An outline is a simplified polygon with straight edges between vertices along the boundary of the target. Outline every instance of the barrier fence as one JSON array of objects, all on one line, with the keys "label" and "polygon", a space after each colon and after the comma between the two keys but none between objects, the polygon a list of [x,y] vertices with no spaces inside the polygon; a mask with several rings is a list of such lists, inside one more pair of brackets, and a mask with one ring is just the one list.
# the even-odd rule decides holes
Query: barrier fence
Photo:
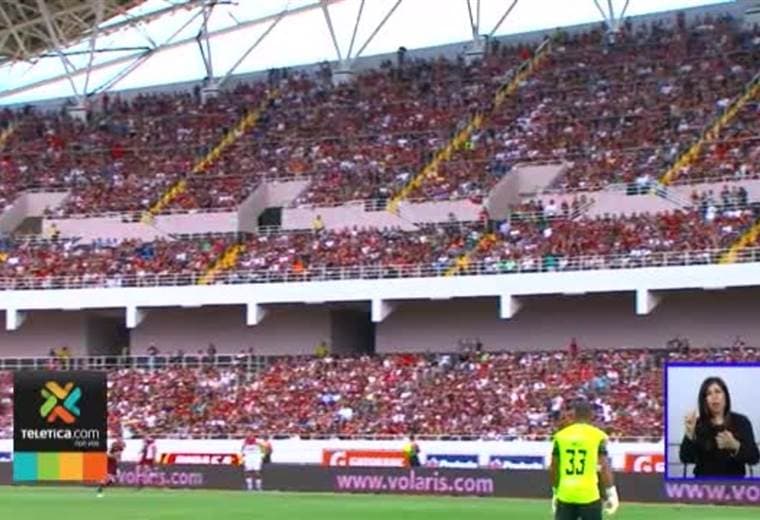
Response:
[{"label": "barrier fence", "polygon": [[[601,255],[524,257],[518,260],[473,261],[457,270],[456,276],[473,276],[584,271],[708,265],[719,264],[726,250],[711,250],[661,252],[605,256]],[[439,277],[445,277],[452,263],[384,265],[360,265],[344,267],[313,266],[299,270],[236,270],[219,272],[215,277],[214,284],[294,283],[319,281],[392,279]],[[11,277],[0,278],[0,290],[42,290],[96,288],[183,286],[198,284],[205,274],[201,272],[186,273],[129,275],[112,275],[93,273],[75,276]],[[735,263],[754,263],[760,261],[760,247],[745,248],[737,253]]]},{"label": "barrier fence", "polygon": [[[318,466],[271,464],[262,469],[263,490],[271,491],[347,493],[395,495],[468,496],[545,499],[548,503],[551,494],[548,476],[545,471],[527,470],[466,470],[435,468],[327,468]],[[685,503],[760,506],[760,482],[664,482],[660,476],[652,474],[618,473],[615,479],[624,509],[627,502],[655,503]],[[120,463],[115,484],[118,488],[142,486],[181,489],[243,490],[247,488],[242,466],[202,465],[159,465],[145,470],[129,463]],[[0,463],[0,485],[13,485],[11,463]],[[61,485],[61,482],[35,482],[24,485]]]},{"label": "barrier fence", "polygon": [[126,356],[114,355],[92,356],[81,356],[66,358],[50,356],[22,357],[0,357],[0,370],[107,370],[134,369],[157,370],[171,367],[178,368],[195,368],[212,366],[218,368],[241,368],[253,372],[258,372],[270,364],[277,357],[269,356],[258,356],[246,353],[240,354],[227,354],[203,355],[189,354],[177,355],[173,354],[152,356],[146,355]]}]

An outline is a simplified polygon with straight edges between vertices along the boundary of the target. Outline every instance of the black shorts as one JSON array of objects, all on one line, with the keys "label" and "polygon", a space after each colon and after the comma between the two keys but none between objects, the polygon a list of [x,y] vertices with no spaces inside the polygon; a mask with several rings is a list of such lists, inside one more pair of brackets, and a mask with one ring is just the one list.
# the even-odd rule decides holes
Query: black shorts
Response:
[{"label": "black shorts", "polygon": [[271,463],[271,455],[269,454],[262,456],[262,465]]},{"label": "black shorts", "polygon": [[574,504],[557,501],[557,508],[555,516],[555,520],[602,520],[602,505],[600,500],[589,504]]}]

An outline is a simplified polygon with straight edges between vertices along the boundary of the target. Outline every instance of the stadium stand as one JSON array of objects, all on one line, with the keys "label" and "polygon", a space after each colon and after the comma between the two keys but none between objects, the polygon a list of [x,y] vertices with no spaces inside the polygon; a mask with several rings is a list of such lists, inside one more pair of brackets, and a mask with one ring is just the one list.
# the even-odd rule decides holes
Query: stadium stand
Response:
[{"label": "stadium stand", "polygon": [[[552,184],[558,190],[598,190],[615,183],[654,182],[749,83],[757,66],[758,34],[740,29],[735,19],[707,17],[694,27],[668,27],[660,21],[637,29],[627,25],[614,45],[605,44],[603,31],[554,37],[548,56],[495,113],[490,113],[494,93],[507,72],[532,54],[526,46],[499,46],[481,63],[473,65],[447,59],[409,61],[402,69],[388,65],[359,75],[353,83],[333,87],[324,71],[310,75],[295,72],[279,82],[280,95],[266,98],[273,87],[265,82],[243,84],[202,106],[199,93],[145,94],[129,100],[104,96],[86,123],[32,109],[3,113],[3,125],[14,128],[4,142],[2,170],[5,204],[23,187],[64,186],[73,192],[57,215],[145,210],[157,202],[156,197],[202,164],[202,180],[192,180],[189,189],[161,211],[228,208],[240,204],[262,178],[306,176],[312,183],[295,201],[296,205],[337,205],[351,200],[388,198],[403,187],[473,114],[487,114],[486,123],[448,160],[440,163],[409,196],[413,199],[484,198],[497,181],[517,163],[544,160],[569,160],[573,166]],[[755,177],[757,104],[750,97],[737,116],[678,178]],[[264,100],[269,99],[256,124],[251,124],[211,161],[203,162],[224,136]],[[715,158],[731,157],[716,167]]]},{"label": "stadium stand", "polygon": [[553,186],[561,190],[598,190],[614,183],[628,183],[644,177],[652,181],[658,178],[688,145],[697,138],[705,125],[718,115],[734,96],[740,95],[758,66],[749,35],[736,31],[730,21],[706,20],[689,31],[655,24],[646,29],[624,32],[613,46],[605,45],[602,31],[557,39],[547,61],[523,86],[504,110],[492,116],[488,124],[422,191],[432,198],[472,196],[484,197],[496,179],[516,163],[546,159],[568,159],[574,164]]},{"label": "stadium stand", "polygon": [[200,274],[216,259],[235,238],[223,235],[181,240],[143,242],[130,240],[120,242],[104,240],[81,244],[76,240],[55,239],[45,240],[4,240],[0,250],[0,278],[5,289],[47,289],[77,287],[117,287],[127,285],[156,285],[146,280],[164,276],[167,284],[178,285],[192,283],[192,276]]},{"label": "stadium stand", "polygon": [[587,257],[589,267],[632,267],[636,265],[656,265],[662,261],[658,253],[692,253],[695,262],[712,263],[709,251],[718,252],[731,245],[754,220],[753,211],[736,209],[732,207],[717,214],[707,208],[702,212],[693,211],[651,215],[646,214],[623,217],[610,216],[593,218],[544,220],[543,214],[537,222],[518,221],[513,223],[506,222],[499,230],[498,237],[489,248],[481,250],[473,260],[482,260],[492,269],[504,272],[517,270],[520,262],[520,271],[538,269],[537,264],[543,264],[545,270],[566,270],[576,257]]},{"label": "stadium stand", "polygon": [[[309,184],[290,201],[293,207],[339,206],[355,200],[392,200],[423,171],[422,181],[403,197],[433,203],[460,199],[483,203],[497,184],[523,164],[566,163],[545,193],[518,193],[505,218],[457,219],[428,224],[406,222],[409,228],[316,225],[311,229],[262,229],[255,233],[172,236],[154,240],[81,240],[74,237],[5,237],[0,245],[0,288],[31,289],[268,282],[545,271],[712,263],[754,229],[758,192],[744,182],[758,179],[758,102],[754,88],[759,62],[760,28],[744,29],[735,18],[708,16],[687,27],[682,19],[624,26],[613,45],[600,30],[553,36],[541,61],[527,45],[493,45],[482,63],[448,58],[408,60],[402,68],[388,62],[358,74],[352,82],[334,86],[326,69],[311,73],[293,71],[259,82],[244,82],[208,101],[199,92],[144,93],[131,97],[101,95],[85,121],[31,107],[0,111],[0,205],[7,208],[24,189],[68,189],[64,204],[46,209],[46,218],[116,213],[207,212],[235,209],[268,179],[307,179]],[[409,356],[279,361],[248,388],[237,370],[172,368],[160,372],[126,369],[113,373],[124,393],[114,408],[120,422],[132,422],[138,414],[156,417],[154,425],[138,424],[167,432],[187,423],[186,435],[230,434],[240,423],[206,424],[208,410],[194,409],[181,387],[162,388],[174,380],[189,388],[199,376],[215,416],[228,412],[224,393],[233,389],[249,415],[274,405],[259,396],[277,394],[296,421],[270,416],[257,428],[288,433],[400,433],[412,428],[431,435],[451,431],[475,435],[545,435],[551,428],[540,409],[578,381],[552,380],[552,390],[533,388],[533,398],[520,394],[528,368],[548,371],[574,361],[559,353],[525,354],[499,353],[484,359]],[[632,407],[637,397],[623,392],[638,385],[647,396],[656,388],[660,353],[606,350],[587,360],[581,371],[603,379],[602,366],[645,367],[607,383],[620,385],[611,405]],[[660,427],[656,398],[641,425],[631,419],[636,411],[608,420],[617,436],[649,436]],[[631,211],[602,211],[594,205],[608,194],[673,198],[669,211],[658,211],[636,198]],[[499,401],[477,391],[496,380],[526,417],[526,424],[496,413]],[[379,412],[377,420],[336,421],[334,392],[341,393],[359,419],[364,408]],[[181,408],[158,408],[146,392],[165,392],[183,403]],[[433,388],[459,385],[468,391],[446,403],[431,392]],[[305,417],[299,407],[309,399],[322,400],[324,415]],[[420,405],[419,415],[394,419],[412,394]],[[467,135],[442,161],[430,162],[459,135]],[[381,396],[380,383],[399,381],[398,394]],[[510,96],[494,97],[514,77],[520,78]],[[680,165],[663,189],[655,184],[673,165]],[[529,75],[514,76],[518,66],[532,62]],[[672,190],[683,184],[691,195],[675,197]],[[480,123],[461,133],[477,117]],[[738,109],[722,120],[731,105]],[[429,411],[445,407],[439,417]]]},{"label": "stadium stand", "polygon": [[726,198],[723,206],[716,206],[706,193],[697,210],[652,214],[568,218],[561,213],[515,213],[510,220],[493,224],[493,234],[480,222],[420,226],[415,231],[347,228],[336,230],[276,232],[251,235],[213,235],[147,242],[138,240],[81,242],[75,239],[45,240],[6,239],[0,247],[0,287],[7,289],[70,287],[113,287],[151,285],[182,285],[195,282],[232,246],[240,245],[238,254],[212,277],[218,283],[251,283],[338,278],[370,278],[444,275],[464,254],[477,249],[468,259],[479,264],[480,273],[588,269],[593,268],[714,263],[718,255],[733,243],[755,220],[754,211],[736,207]]},{"label": "stadium stand", "polygon": [[[278,357],[270,359],[266,366],[252,372],[246,356],[227,357],[226,364],[218,364],[216,357],[143,357],[139,366],[125,367],[130,358],[117,359],[109,372],[109,428],[112,435],[150,435],[180,437],[242,437],[250,430],[278,435],[323,436],[396,436],[415,432],[421,436],[461,438],[519,439],[546,438],[561,418],[562,404],[579,391],[590,397],[597,411],[597,419],[615,439],[658,440],[662,437],[662,366],[666,360],[685,361],[759,361],[760,351],[746,346],[707,349],[689,348],[640,350],[626,349],[526,352],[480,352],[473,350],[456,353],[406,354],[341,358]],[[0,436],[9,434],[12,423],[10,372],[0,372]],[[73,367],[77,359],[65,361]],[[51,367],[57,361],[46,360]]]}]

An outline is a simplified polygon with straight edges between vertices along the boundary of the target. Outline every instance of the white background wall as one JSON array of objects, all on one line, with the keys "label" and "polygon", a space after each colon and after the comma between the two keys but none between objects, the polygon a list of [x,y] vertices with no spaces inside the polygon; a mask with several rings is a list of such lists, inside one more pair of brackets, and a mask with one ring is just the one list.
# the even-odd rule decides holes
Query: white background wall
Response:
[{"label": "white background wall", "polygon": [[[273,450],[272,459],[273,463],[321,464],[323,450],[390,450],[401,451],[405,440],[378,441],[366,440],[314,440],[286,439],[272,441]],[[547,461],[551,451],[551,442],[519,441],[419,441],[423,464],[426,454],[479,454],[480,465],[487,466],[490,455],[543,455]],[[229,454],[242,452],[242,439],[216,440],[187,440],[157,439],[157,454],[168,453]],[[622,470],[626,454],[653,454],[662,453],[662,443],[610,443],[609,449],[614,469]],[[139,459],[142,444],[142,440],[127,440],[123,460],[128,461],[135,461]],[[0,452],[12,452],[12,439],[0,439]]]}]

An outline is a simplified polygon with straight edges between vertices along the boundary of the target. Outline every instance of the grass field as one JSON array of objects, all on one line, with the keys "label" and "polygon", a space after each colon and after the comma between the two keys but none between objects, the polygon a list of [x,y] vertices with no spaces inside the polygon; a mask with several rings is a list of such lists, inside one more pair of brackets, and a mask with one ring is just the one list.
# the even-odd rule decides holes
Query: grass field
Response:
[{"label": "grass field", "polygon": [[[78,520],[189,520],[201,519],[224,520],[426,520],[493,520],[551,520],[549,501],[464,498],[430,498],[359,495],[256,493],[203,491],[109,490],[104,498],[97,498],[93,490],[80,488],[0,488],[0,518],[16,520],[59,518]],[[760,508],[634,505],[623,503],[615,519],[620,520],[756,520],[760,517]]]}]

